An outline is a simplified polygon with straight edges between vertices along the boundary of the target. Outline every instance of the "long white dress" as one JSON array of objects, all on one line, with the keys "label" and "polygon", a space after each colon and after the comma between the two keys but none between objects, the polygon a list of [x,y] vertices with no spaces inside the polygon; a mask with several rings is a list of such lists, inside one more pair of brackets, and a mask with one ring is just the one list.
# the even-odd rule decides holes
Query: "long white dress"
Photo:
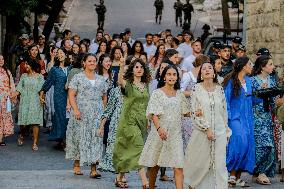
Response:
[{"label": "long white dress", "polygon": [[[227,113],[225,97],[223,89],[221,86],[217,85],[213,92],[209,92],[204,89],[202,85],[199,83],[193,87],[191,94],[191,104],[192,118],[194,129],[185,153],[184,172],[184,183],[186,188],[189,186],[196,189],[228,189],[227,179],[228,181],[228,174],[226,166],[226,150],[227,138],[230,132],[229,131],[227,123]],[[205,130],[209,128],[210,126],[215,136],[215,141],[209,141],[206,134]],[[198,117],[193,113],[202,108],[204,116]]]},{"label": "long white dress", "polygon": [[183,168],[184,158],[183,145],[181,127],[181,119],[183,115],[189,113],[189,105],[183,93],[178,90],[175,97],[168,97],[161,89],[157,89],[152,93],[147,109],[146,114],[148,117],[154,115],[158,115],[160,127],[165,129],[168,133],[167,140],[161,140],[157,131],[153,125],[148,136],[139,160],[139,165],[149,167],[153,167],[157,165],[163,167]]}]

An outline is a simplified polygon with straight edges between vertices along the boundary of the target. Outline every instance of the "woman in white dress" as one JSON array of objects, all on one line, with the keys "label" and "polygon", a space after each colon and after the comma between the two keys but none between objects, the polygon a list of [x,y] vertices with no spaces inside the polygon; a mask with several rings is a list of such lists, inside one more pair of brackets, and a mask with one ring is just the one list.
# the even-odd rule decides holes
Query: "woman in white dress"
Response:
[{"label": "woman in white dress", "polygon": [[212,65],[208,62],[202,64],[197,80],[197,83],[191,92],[191,111],[196,113],[192,113],[192,120],[194,129],[185,153],[184,172],[184,183],[186,188],[203,189],[228,189],[227,179],[228,181],[228,173],[226,167],[226,151],[227,137],[231,134],[227,124],[228,120],[227,115],[226,102],[223,88],[218,84],[217,75]]},{"label": "woman in white dress", "polygon": [[153,92],[149,101],[146,113],[147,117],[151,119],[154,123],[145,144],[139,160],[139,164],[147,167],[151,167],[149,175],[149,189],[155,189],[155,182],[159,168],[160,167],[170,167],[174,168],[174,172],[177,189],[182,189],[183,181],[183,167],[184,159],[181,125],[181,121],[182,115],[189,115],[189,108],[184,94],[179,90],[180,86],[178,70],[175,65],[168,65],[163,71],[158,84],[158,89]]}]

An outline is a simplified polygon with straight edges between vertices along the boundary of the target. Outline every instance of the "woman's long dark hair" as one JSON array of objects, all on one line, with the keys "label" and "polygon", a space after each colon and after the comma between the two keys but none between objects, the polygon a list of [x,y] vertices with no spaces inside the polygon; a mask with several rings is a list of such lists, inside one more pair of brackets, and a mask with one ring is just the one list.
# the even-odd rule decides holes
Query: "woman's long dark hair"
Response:
[{"label": "woman's long dark hair", "polygon": [[123,51],[121,47],[117,45],[118,46],[115,46],[111,51],[110,58],[113,62],[114,58],[114,55],[116,50],[119,49],[123,57]]},{"label": "woman's long dark hair", "polygon": [[[154,62],[154,66],[158,65],[157,64],[157,63],[159,56],[159,48],[162,46],[166,47],[165,46],[164,44],[159,44],[157,47],[156,51],[153,57],[151,58],[155,58]],[[164,55],[165,57],[165,54]]]},{"label": "woman's long dark hair", "polygon": [[113,39],[111,40],[107,43],[107,46],[106,53],[111,54],[113,49],[109,49],[111,48],[111,44],[114,42],[115,42],[117,47],[118,45],[118,44],[116,40]]},{"label": "woman's long dark hair", "polygon": [[166,59],[162,61],[157,70],[155,78],[158,82],[159,81],[162,73],[160,73],[160,69],[162,64],[165,63],[169,65],[173,63],[169,60],[167,59]]},{"label": "woman's long dark hair", "polygon": [[262,55],[258,57],[255,62],[252,73],[253,76],[259,75],[261,72],[263,67],[265,67],[270,59],[273,59],[269,56],[265,55]]},{"label": "woman's long dark hair", "polygon": [[2,67],[5,71],[8,77],[9,83],[9,88],[11,88],[11,83],[10,79],[11,75],[10,76],[9,71],[7,67],[6,66],[4,57],[1,53],[0,56],[2,56],[4,61],[4,65]]},{"label": "woman's long dark hair", "polygon": [[169,64],[163,71],[160,78],[158,82],[157,88],[161,88],[161,87],[165,86],[165,78],[166,74],[169,69],[174,69],[176,71],[177,75],[177,80],[175,84],[174,85],[174,89],[176,90],[180,89],[180,79],[179,72],[176,66],[172,64]]},{"label": "woman's long dark hair", "polygon": [[[103,62],[105,58],[109,58],[111,57],[107,54],[102,54],[99,59],[98,62],[97,67],[97,71],[98,75],[102,75],[103,77],[103,68],[104,70],[103,66]],[[109,80],[111,81],[112,77],[112,73],[111,69],[112,68],[108,69]]]},{"label": "woman's long dark hair", "polygon": [[137,41],[136,40],[132,46],[130,53],[130,55],[135,55],[135,48],[136,44],[140,44],[141,48],[140,55],[143,51],[144,53],[144,48],[142,42],[138,40]]},{"label": "woman's long dark hair", "polygon": [[[64,65],[64,67],[66,67],[70,65],[69,61],[66,60],[67,56],[66,58],[66,53],[64,51],[65,50],[61,48],[59,49],[58,49],[57,53],[60,49],[61,50],[64,52],[65,56]],[[54,62],[54,66],[59,67],[60,66],[60,62],[57,56],[56,55]]]},{"label": "woman's long dark hair", "polygon": [[201,79],[201,70],[204,64],[208,64],[212,65],[214,72],[215,77],[213,78],[213,82],[216,83],[218,83],[217,74],[215,69],[213,65],[209,62],[205,62],[201,64],[197,78],[197,83],[199,83],[203,82],[203,79]]},{"label": "woman's long dark hair", "polygon": [[228,84],[231,79],[232,79],[233,90],[232,93],[235,96],[239,96],[241,85],[241,84],[238,78],[238,75],[247,64],[249,62],[249,58],[245,56],[246,57],[241,57],[235,60],[234,67],[233,71],[228,74],[225,78],[223,82],[224,89]]},{"label": "woman's long dark hair", "polygon": [[[101,41],[99,44],[99,46],[96,53],[97,54],[101,53],[100,52],[101,45],[104,43],[106,44],[106,48],[107,48],[107,44],[108,45],[106,41]],[[105,54],[107,52],[106,50]]]},{"label": "woman's long dark hair", "polygon": [[124,76],[124,79],[130,81],[132,84],[134,80],[134,77],[133,70],[136,64],[139,63],[141,64],[144,70],[143,76],[141,78],[141,82],[148,84],[149,84],[151,77],[148,67],[147,67],[145,62],[139,58],[134,59],[131,63],[130,63],[126,72]]}]

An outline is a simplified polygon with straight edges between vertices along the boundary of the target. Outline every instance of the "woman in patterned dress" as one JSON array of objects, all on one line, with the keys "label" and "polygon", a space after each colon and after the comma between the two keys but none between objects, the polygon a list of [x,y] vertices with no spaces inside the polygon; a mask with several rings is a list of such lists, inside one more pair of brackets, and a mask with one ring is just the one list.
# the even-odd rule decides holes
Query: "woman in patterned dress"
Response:
[{"label": "woman in patterned dress", "polygon": [[56,148],[62,151],[65,147],[65,141],[67,124],[68,122],[66,117],[67,95],[66,84],[67,80],[67,76],[71,68],[67,62],[65,53],[62,49],[58,49],[57,54],[54,65],[49,72],[48,77],[42,87],[40,94],[40,98],[42,102],[45,102],[44,94],[54,85],[54,92],[53,96],[54,106],[54,113],[52,117],[52,125],[50,134],[48,139],[51,141],[55,141],[58,142]]},{"label": "woman in patterned dress", "polygon": [[6,144],[3,140],[3,138],[12,135],[14,132],[14,127],[11,110],[7,110],[7,103],[11,102],[12,98],[12,95],[15,91],[15,87],[12,75],[10,71],[6,68],[4,64],[5,64],[3,55],[0,54],[0,146],[6,146]]},{"label": "woman in patterned dress", "polygon": [[226,166],[226,146],[228,138],[231,133],[227,123],[228,121],[225,95],[222,87],[218,84],[216,71],[210,63],[203,63],[197,78],[197,83],[191,91],[191,104],[192,120],[194,128],[188,145],[186,149],[184,167],[184,183],[186,188],[191,187],[195,189],[228,189],[228,174]]},{"label": "woman in patterned dress", "polygon": [[104,128],[99,126],[102,113],[107,101],[107,93],[108,85],[103,76],[96,74],[95,71],[97,64],[95,55],[88,54],[83,57],[84,71],[75,75],[69,85],[68,97],[72,108],[71,111],[71,117],[68,124],[68,128],[66,134],[66,159],[74,160],[73,170],[75,175],[82,175],[80,168],[80,166],[86,165],[91,166],[90,178],[99,178],[102,176],[97,172],[96,165],[102,157],[103,147],[103,132]]},{"label": "woman in patterned dress", "polygon": [[149,174],[149,188],[154,189],[157,173],[160,167],[170,167],[174,168],[174,173],[176,188],[179,189],[183,188],[183,169],[184,157],[181,127],[181,119],[182,115],[189,115],[189,105],[183,93],[179,90],[180,86],[178,70],[174,65],[168,65],[163,71],[158,84],[158,89],[153,91],[147,108],[146,115],[153,120],[154,124],[148,136],[139,160],[139,164],[147,167],[151,167]]},{"label": "woman in patterned dress", "polygon": [[43,108],[40,101],[38,94],[44,82],[44,79],[42,75],[36,72],[37,69],[39,72],[39,65],[35,60],[29,59],[26,65],[26,73],[22,75],[18,84],[16,88],[16,92],[12,96],[15,97],[20,95],[20,99],[18,117],[18,125],[20,125],[20,132],[18,142],[19,146],[23,144],[24,136],[24,128],[27,126],[32,126],[33,134],[33,141],[32,150],[37,151],[38,149],[39,126],[43,126]]},{"label": "woman in patterned dress", "polygon": [[116,139],[114,147],[113,156],[113,163],[115,170],[119,173],[116,178],[115,185],[121,188],[129,187],[127,183],[123,183],[122,180],[125,174],[126,173],[133,170],[138,170],[140,176],[142,181],[143,188],[146,188],[147,182],[146,173],[144,168],[138,164],[138,161],[144,145],[144,141],[146,137],[147,127],[147,120],[145,114],[149,96],[148,83],[149,85],[150,76],[149,72],[144,62],[140,59],[136,59],[131,62],[125,74],[123,74],[124,67],[124,61],[121,65],[118,81],[120,85],[124,91],[124,102],[117,130]]},{"label": "woman in patterned dress", "polygon": [[[274,102],[270,104],[270,110],[265,110],[263,104],[263,99],[256,99],[253,106],[254,114],[254,133],[256,149],[256,163],[254,173],[257,177],[257,182],[261,184],[267,185],[271,184],[271,183],[268,177],[274,177],[276,169],[276,165],[275,146],[273,134],[274,124],[272,118],[272,113],[271,111],[274,107]],[[252,83],[254,91],[257,90],[274,87],[277,85],[275,80],[270,74],[273,72],[274,68],[273,62],[270,56],[259,56],[256,61],[253,71]]]}]

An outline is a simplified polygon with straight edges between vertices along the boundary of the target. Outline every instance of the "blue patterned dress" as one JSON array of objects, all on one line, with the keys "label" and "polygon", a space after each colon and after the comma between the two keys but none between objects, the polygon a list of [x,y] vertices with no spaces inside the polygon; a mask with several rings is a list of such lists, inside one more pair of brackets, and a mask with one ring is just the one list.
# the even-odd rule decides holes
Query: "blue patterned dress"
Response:
[{"label": "blue patterned dress", "polygon": [[105,171],[115,172],[115,170],[113,167],[113,163],[112,159],[114,146],[116,135],[117,128],[121,111],[123,103],[123,96],[122,96],[120,87],[115,87],[110,90],[109,97],[110,97],[105,110],[102,116],[102,118],[106,118],[110,120],[108,137],[107,141],[107,145],[105,154],[102,159],[102,163],[100,161],[99,168]]},{"label": "blue patterned dress", "polygon": [[54,113],[52,116],[52,124],[51,131],[49,136],[49,140],[52,141],[62,142],[65,138],[66,134],[66,130],[68,121],[66,118],[67,93],[65,86],[65,85],[67,81],[67,75],[71,68],[72,67],[68,67],[64,69],[61,69],[63,68],[54,65],[48,74],[48,78],[43,85],[41,91],[47,92],[53,85],[54,87],[54,92],[53,96],[54,106]]},{"label": "blue patterned dress", "polygon": [[76,102],[81,116],[80,120],[75,119],[72,109],[71,111],[71,117],[68,124],[66,135],[66,159],[76,160],[80,160],[80,165],[90,165],[96,163],[101,160],[102,156],[103,148],[103,138],[97,135],[103,110],[103,105],[102,96],[107,94],[108,85],[105,80],[102,76],[96,74],[92,84],[86,76],[84,71],[75,75],[71,81],[69,85],[69,89],[76,91]]},{"label": "blue patterned dress", "polygon": [[[256,149],[256,165],[254,171],[255,174],[259,174],[263,173],[272,178],[275,174],[276,168],[276,161],[275,146],[273,134],[274,124],[272,120],[272,116],[271,112],[265,112],[263,105],[263,99],[255,99],[253,108],[254,112],[254,119],[255,121],[254,126],[254,130]],[[257,90],[261,89],[264,82],[259,76],[252,77],[253,90]],[[276,82],[270,75],[267,78],[268,88],[276,86]],[[271,108],[273,108],[274,104],[275,103],[271,104]]]}]

